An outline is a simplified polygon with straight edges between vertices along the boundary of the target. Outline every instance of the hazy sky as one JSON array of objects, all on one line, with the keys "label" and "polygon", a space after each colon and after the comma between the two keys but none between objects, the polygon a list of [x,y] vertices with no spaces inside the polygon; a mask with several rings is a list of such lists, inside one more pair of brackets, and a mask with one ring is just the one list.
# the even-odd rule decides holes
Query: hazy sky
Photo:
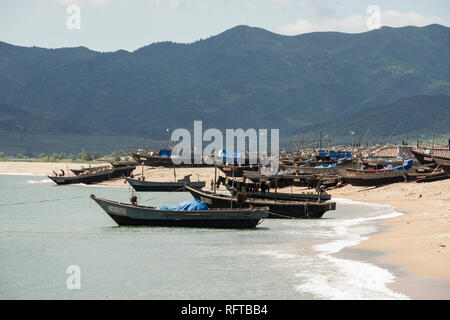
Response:
[{"label": "hazy sky", "polygon": [[[26,46],[36,46],[52,48],[82,45],[94,50],[109,51],[124,49],[131,51],[154,42],[161,41],[190,42],[220,33],[234,26],[243,24],[263,28],[276,33],[291,35],[315,31],[338,31],[354,33],[368,31],[367,20],[371,14],[367,12],[368,6],[376,5],[381,11],[380,18],[381,24],[395,27],[409,25],[421,26],[436,23],[450,27],[450,0],[402,0],[398,1],[370,0],[241,0],[0,0],[0,41]],[[70,5],[77,5],[80,10],[80,29],[71,29],[67,28],[67,20],[73,16],[74,11],[66,13]]]}]

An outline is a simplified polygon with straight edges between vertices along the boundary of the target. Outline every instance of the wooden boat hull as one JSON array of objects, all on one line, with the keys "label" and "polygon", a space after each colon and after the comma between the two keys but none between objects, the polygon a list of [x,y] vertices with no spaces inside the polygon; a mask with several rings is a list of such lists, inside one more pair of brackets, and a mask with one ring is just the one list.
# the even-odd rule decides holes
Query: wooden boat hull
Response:
[{"label": "wooden boat hull", "polygon": [[252,166],[253,167],[243,165],[241,166],[235,165],[237,166],[227,165],[217,165],[217,168],[223,172],[227,177],[243,177],[245,171],[251,172],[255,171],[255,173],[258,169],[258,165]]},{"label": "wooden boat hull", "polygon": [[230,210],[226,209],[216,210],[184,211],[159,210],[151,207],[137,206],[99,198],[91,194],[91,198],[119,225],[124,226],[154,226],[177,227],[214,228],[231,228],[236,229],[251,228],[255,228],[258,224],[260,220],[268,216],[267,208],[255,209],[242,209]]},{"label": "wooden boat hull", "polygon": [[191,193],[193,197],[206,203],[211,208],[217,208],[230,207],[232,201],[233,203],[233,207],[247,208],[252,207],[268,207],[269,214],[268,218],[285,219],[296,218],[300,219],[309,218],[321,218],[325,212],[336,209],[336,202],[311,202],[305,201],[301,202],[297,201],[276,201],[260,199],[248,199],[240,205],[238,205],[236,197],[232,198],[224,195],[214,194],[211,192],[196,189],[186,186],[186,189]]},{"label": "wooden boat hull", "polygon": [[113,170],[114,170],[111,176],[111,178],[118,178],[125,177],[129,177],[131,174],[136,168],[136,166],[126,166],[122,167],[114,167]]},{"label": "wooden boat hull", "polygon": [[[441,168],[437,168],[434,166],[429,165],[427,166],[412,168],[414,169],[410,172],[406,172],[406,176],[408,181],[423,182],[429,182],[442,180],[450,178],[450,176]],[[450,165],[450,160],[449,163]]]},{"label": "wooden boat hull", "polygon": [[356,172],[350,171],[345,173],[342,178],[344,182],[350,184],[354,186],[380,186],[398,182],[406,181],[406,171],[373,172],[366,172],[368,173],[360,172]]},{"label": "wooden boat hull", "polygon": [[[303,194],[271,192],[267,192],[263,193],[259,191],[254,192],[250,192],[245,190],[243,191],[239,191],[238,186],[241,182],[235,181],[235,188],[238,189],[234,191],[235,193],[242,192],[247,195],[248,198],[261,199],[277,200],[298,201],[326,201],[331,200],[331,195],[326,193],[317,194]],[[226,181],[222,181],[227,190],[231,192],[232,188],[231,182],[224,180]]]},{"label": "wooden boat hull", "polygon": [[135,167],[119,167],[121,168],[116,168],[104,170],[90,174],[82,174],[75,176],[47,176],[58,185],[77,184],[93,184],[112,179],[121,177],[125,177],[130,175],[132,171],[134,171]]},{"label": "wooden boat hull", "polygon": [[322,202],[330,200],[331,196],[328,194],[299,194],[279,193],[269,192],[271,193],[251,192],[243,192],[248,198],[255,199],[263,199],[276,201],[278,200],[298,202],[303,202],[307,201],[314,202]]},{"label": "wooden boat hull", "polygon": [[340,170],[338,170],[346,167],[340,166],[342,167],[322,168],[309,167],[289,166],[284,166],[283,169],[291,171],[293,174],[297,174],[318,175],[325,174],[329,175],[333,175],[337,174]]},{"label": "wooden boat hull", "polygon": [[433,157],[433,159],[434,163],[444,170],[445,173],[450,176],[450,159],[446,159],[438,157]]},{"label": "wooden boat hull", "polygon": [[96,172],[100,170],[108,168],[108,166],[100,166],[96,167],[87,168],[79,169],[70,169],[70,170],[73,174],[78,175],[87,172]]},{"label": "wooden boat hull", "polygon": [[[178,192],[186,191],[184,187],[186,182],[161,182],[143,181],[135,179],[126,178],[127,182],[132,186],[134,190],[139,191],[167,192],[180,191]],[[188,182],[188,184],[196,188],[203,188],[207,184],[203,181],[204,182]]]},{"label": "wooden boat hull", "polygon": [[141,164],[148,166],[158,167],[159,166],[172,168],[173,167],[210,167],[214,165],[210,164],[207,164],[203,162],[201,164],[197,164],[193,163],[193,159],[190,159],[192,163],[190,164],[184,164],[184,163],[177,165],[174,164],[171,157],[162,157],[154,155],[148,155],[134,152],[130,152],[131,156],[133,157],[135,161]]},{"label": "wooden boat hull", "polygon": [[135,161],[110,161],[111,166],[115,167],[115,168],[131,166],[135,166],[135,167],[139,165],[139,163]]},{"label": "wooden boat hull", "polygon": [[411,152],[419,162],[423,165],[431,164],[433,163],[432,156],[423,152],[416,150],[412,149]]},{"label": "wooden boat hull", "polygon": [[111,175],[113,171],[112,169],[99,173],[96,173],[83,175],[73,176],[62,176],[64,177],[56,176],[47,176],[58,185],[77,184],[93,184],[112,179],[111,178]]},{"label": "wooden boat hull", "polygon": [[320,180],[319,176],[311,175],[291,175],[287,174],[266,176],[261,174],[257,172],[249,171],[244,171],[244,177],[255,183],[260,182],[267,181],[271,181],[271,187],[274,187],[276,185],[279,187],[287,187],[292,185],[295,186],[308,187],[312,188],[316,187]]}]

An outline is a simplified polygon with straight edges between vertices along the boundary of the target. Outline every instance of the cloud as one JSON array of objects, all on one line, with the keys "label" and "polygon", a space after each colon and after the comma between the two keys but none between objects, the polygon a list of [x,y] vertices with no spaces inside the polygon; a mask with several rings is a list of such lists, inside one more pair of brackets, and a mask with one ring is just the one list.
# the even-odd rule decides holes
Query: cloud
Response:
[{"label": "cloud", "polygon": [[[369,15],[363,15],[353,14],[342,18],[333,18],[323,19],[317,23],[314,23],[308,20],[302,19],[298,19],[295,23],[285,25],[279,28],[279,32],[286,35],[295,35],[305,33],[320,31],[335,31],[352,33],[356,33],[368,31],[367,22]],[[423,26],[435,23],[441,23],[441,18],[434,16],[425,16],[415,12],[403,12],[392,10],[380,11],[380,18],[381,26],[399,27],[411,25],[414,26]]]},{"label": "cloud", "polygon": [[88,4],[101,5],[108,4],[118,0],[52,0],[54,1],[61,4],[66,5],[77,5]]},{"label": "cloud", "polygon": [[[52,0],[54,1],[61,4],[66,5],[73,5],[71,4],[80,5],[86,4],[89,5],[105,5],[115,3],[119,3],[117,2],[124,3],[130,2],[133,0]],[[182,1],[183,0],[144,0],[147,2],[151,5],[158,6],[165,5],[165,4],[171,7],[172,8],[179,8]]]},{"label": "cloud", "polygon": [[381,21],[382,25],[394,27],[398,27],[407,25],[422,26],[441,22],[440,18],[435,16],[431,16],[427,17],[415,12],[410,12],[404,13],[397,11],[391,10],[386,11],[381,11]]},{"label": "cloud", "polygon": [[303,0],[304,4],[311,10],[314,15],[321,17],[334,17],[337,15],[336,10],[332,7],[331,7],[327,1],[319,0]]},{"label": "cloud", "polygon": [[336,16],[336,11],[334,7],[330,5],[330,0],[221,0],[224,1],[231,2],[231,1],[243,3],[241,2],[252,2],[257,7],[257,3],[270,4],[275,4],[284,7],[296,4],[312,13],[317,16],[324,17]]}]

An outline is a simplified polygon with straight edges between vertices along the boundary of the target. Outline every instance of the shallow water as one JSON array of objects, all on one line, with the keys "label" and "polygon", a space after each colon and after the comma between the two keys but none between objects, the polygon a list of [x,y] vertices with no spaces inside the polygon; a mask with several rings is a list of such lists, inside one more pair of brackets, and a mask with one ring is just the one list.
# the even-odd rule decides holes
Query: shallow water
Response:
[{"label": "shallow water", "polygon": [[[121,201],[128,201],[130,191],[128,187],[107,187],[76,185],[58,187],[44,176],[19,175],[0,175],[0,299],[403,299],[408,297],[391,291],[385,286],[395,278],[390,272],[368,263],[339,259],[332,255],[345,247],[360,242],[370,233],[376,231],[374,224],[364,223],[372,220],[400,215],[388,206],[363,204],[337,198],[337,210],[326,213],[321,220],[265,220],[254,230],[230,230],[153,227],[119,227],[89,198],[90,194]],[[191,198],[189,193],[142,193],[138,194],[140,203],[151,205],[173,205]],[[66,283],[69,276],[66,269],[72,265],[79,266],[81,273],[81,289],[69,290]]]}]

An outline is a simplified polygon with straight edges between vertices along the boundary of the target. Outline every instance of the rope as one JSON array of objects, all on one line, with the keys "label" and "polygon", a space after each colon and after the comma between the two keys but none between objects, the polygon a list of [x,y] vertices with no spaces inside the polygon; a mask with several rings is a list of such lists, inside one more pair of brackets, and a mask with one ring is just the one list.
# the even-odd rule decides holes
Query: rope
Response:
[{"label": "rope", "polygon": [[292,219],[296,219],[295,217],[287,216],[271,212],[270,210],[269,213],[273,215],[282,217],[283,218]]},{"label": "rope", "polygon": [[36,201],[26,202],[21,202],[9,204],[0,204],[0,207],[14,206],[17,205],[23,205],[37,203],[41,203],[58,201],[67,200],[79,199],[86,198],[85,196],[81,197],[78,197],[64,198],[45,200]]},{"label": "rope", "polygon": [[[161,195],[151,198],[148,199],[143,201],[140,201],[140,203],[145,203],[145,202],[159,198],[163,196],[165,196],[165,194],[164,194],[162,195]],[[180,187],[182,188],[179,188],[175,190],[170,191],[169,193],[172,192],[177,192],[183,189],[184,189],[184,187]]]}]

